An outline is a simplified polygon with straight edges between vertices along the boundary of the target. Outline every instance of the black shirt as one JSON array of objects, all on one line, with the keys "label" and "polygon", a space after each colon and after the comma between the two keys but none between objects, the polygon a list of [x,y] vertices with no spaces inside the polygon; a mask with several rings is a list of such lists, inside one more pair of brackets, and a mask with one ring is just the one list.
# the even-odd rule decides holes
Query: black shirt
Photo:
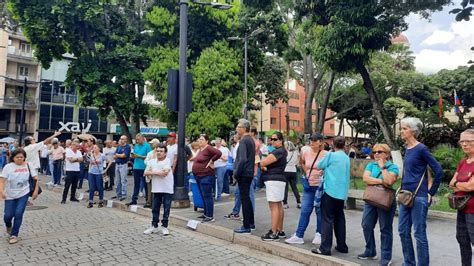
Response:
[{"label": "black shirt", "polygon": [[262,173],[262,178],[264,182],[267,181],[279,181],[286,182],[286,179],[284,175],[284,171],[287,163],[287,153],[286,149],[282,146],[282,147],[276,149],[270,153],[274,155],[277,159],[277,161],[271,164],[266,166],[267,170],[263,172]]},{"label": "black shirt", "polygon": [[254,177],[255,151],[255,143],[253,139],[250,135],[246,135],[241,138],[238,145],[237,154],[234,163],[234,178],[238,179],[243,176],[244,177]]}]

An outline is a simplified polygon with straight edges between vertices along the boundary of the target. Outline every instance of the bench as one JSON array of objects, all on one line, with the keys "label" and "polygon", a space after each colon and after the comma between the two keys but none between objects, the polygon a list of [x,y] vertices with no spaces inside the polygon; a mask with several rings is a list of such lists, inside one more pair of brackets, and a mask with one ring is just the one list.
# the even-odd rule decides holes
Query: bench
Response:
[{"label": "bench", "polygon": [[346,203],[347,210],[348,209],[356,209],[356,200],[362,200],[363,198],[364,190],[356,189],[349,189],[348,197]]}]

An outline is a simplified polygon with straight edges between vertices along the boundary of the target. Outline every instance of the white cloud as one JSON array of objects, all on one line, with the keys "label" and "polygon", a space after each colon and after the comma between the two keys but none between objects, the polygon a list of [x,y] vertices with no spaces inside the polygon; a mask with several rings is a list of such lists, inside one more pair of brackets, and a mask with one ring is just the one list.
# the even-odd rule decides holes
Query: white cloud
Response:
[{"label": "white cloud", "polygon": [[466,65],[469,59],[469,55],[470,51],[461,50],[449,51],[444,51],[428,49],[424,49],[420,51],[420,53],[416,54],[415,62],[415,66],[418,71],[427,74],[437,73],[436,72],[442,69],[454,69],[461,65]]},{"label": "white cloud", "polygon": [[454,39],[455,35],[454,33],[446,31],[436,30],[431,34],[431,35],[422,42],[422,44],[430,45],[441,44],[445,44],[450,42]]}]

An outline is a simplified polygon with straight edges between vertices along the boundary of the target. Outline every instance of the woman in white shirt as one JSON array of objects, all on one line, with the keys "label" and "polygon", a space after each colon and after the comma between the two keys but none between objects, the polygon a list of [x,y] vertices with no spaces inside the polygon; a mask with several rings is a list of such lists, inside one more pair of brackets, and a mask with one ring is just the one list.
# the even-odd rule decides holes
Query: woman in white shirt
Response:
[{"label": "woman in white shirt", "polygon": [[[22,149],[17,149],[11,153],[11,162],[4,167],[0,176],[0,198],[5,200],[4,220],[7,232],[9,235],[9,243],[14,244],[18,242],[18,235],[22,222],[24,213],[28,200],[30,192],[30,185],[29,180],[31,175],[34,180],[38,180],[37,170],[26,162],[26,152]],[[39,188],[37,181],[32,195],[33,201],[37,198]]]}]

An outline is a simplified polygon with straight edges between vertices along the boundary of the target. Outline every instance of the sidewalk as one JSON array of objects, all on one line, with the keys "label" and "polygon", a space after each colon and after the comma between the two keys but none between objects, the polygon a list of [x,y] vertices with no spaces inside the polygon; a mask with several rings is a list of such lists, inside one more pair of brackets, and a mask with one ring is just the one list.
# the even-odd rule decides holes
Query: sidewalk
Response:
[{"label": "sidewalk", "polygon": [[[455,238],[455,220],[429,217],[427,225],[428,236],[430,248],[430,257],[431,265],[460,265],[459,247]],[[361,226],[362,212],[357,210],[346,210],[347,243],[349,247],[349,254],[342,254],[333,250],[332,255],[337,258],[365,265],[378,265],[378,260],[374,261],[362,261],[357,259],[356,256],[364,251],[365,242],[364,240]],[[252,235],[259,236],[267,232],[270,227],[270,213],[265,196],[265,192],[260,192],[256,194],[256,212],[255,216],[256,226],[256,230],[252,232]],[[223,197],[221,201],[215,203],[214,217],[217,219],[214,225],[230,229],[242,226],[240,221],[223,219],[224,215],[230,213],[233,207],[233,196],[228,197]],[[284,230],[288,237],[295,232],[298,222],[300,210],[296,208],[296,203],[291,192],[288,200],[290,208],[285,210]],[[400,239],[398,235],[398,220],[395,216],[394,225],[394,233],[392,265],[401,265],[403,261]],[[304,237],[305,241],[305,245],[292,245],[296,248],[301,248],[306,250],[310,250],[315,247],[311,243],[314,236],[315,228],[315,216],[313,213],[311,220]],[[203,213],[195,212],[192,208],[180,209],[172,209],[170,214],[180,216],[189,219],[195,219]],[[123,203],[129,202],[133,188],[133,177],[128,177],[128,198]],[[375,230],[378,256],[380,252],[380,233],[378,227]],[[109,199],[115,195],[115,191],[106,191],[104,198]],[[87,182],[85,182],[82,190],[77,190],[84,193],[84,199],[87,199],[88,195],[85,191],[87,190]],[[143,206],[144,200],[142,196],[139,200],[139,205]],[[48,177],[42,177],[41,179],[44,183],[49,181]],[[231,191],[235,188],[231,186]]]}]

